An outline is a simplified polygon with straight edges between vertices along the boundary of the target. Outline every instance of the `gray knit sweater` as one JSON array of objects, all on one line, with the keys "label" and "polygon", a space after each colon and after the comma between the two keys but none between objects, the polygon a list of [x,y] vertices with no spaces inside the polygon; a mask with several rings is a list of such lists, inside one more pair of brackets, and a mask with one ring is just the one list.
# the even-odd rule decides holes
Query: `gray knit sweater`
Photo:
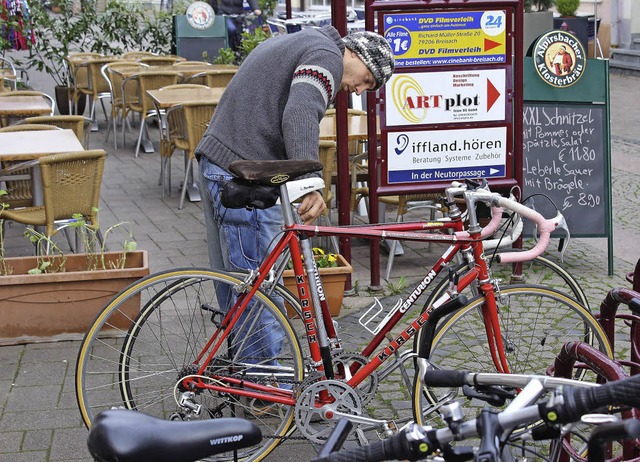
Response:
[{"label": "gray knit sweater", "polygon": [[225,90],[202,140],[196,149],[196,153],[206,156],[210,161],[226,170],[232,161],[243,160],[318,159],[319,124],[328,106],[333,100],[342,80],[344,44],[337,30],[330,25],[320,29],[306,29],[296,33],[270,38],[259,45],[245,60]]}]

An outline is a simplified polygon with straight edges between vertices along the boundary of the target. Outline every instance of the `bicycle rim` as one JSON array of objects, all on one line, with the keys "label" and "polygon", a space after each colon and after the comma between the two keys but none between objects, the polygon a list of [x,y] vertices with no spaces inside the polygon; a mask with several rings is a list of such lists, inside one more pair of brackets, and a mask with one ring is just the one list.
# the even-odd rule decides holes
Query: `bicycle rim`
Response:
[{"label": "bicycle rim", "polygon": [[[540,286],[526,285],[503,286],[497,296],[501,333],[505,348],[505,353],[511,373],[534,374],[545,374],[564,343],[575,340],[583,340],[611,357],[611,349],[600,326],[589,312],[572,298],[558,291]],[[484,297],[480,296],[473,299],[464,307],[445,320],[438,328],[430,351],[420,351],[421,357],[428,357],[434,366],[444,369],[475,371],[496,371],[491,357],[481,312]],[[467,400],[458,389],[431,389],[422,385],[416,376],[413,393],[414,417],[418,423],[423,424],[437,417],[429,414],[431,406],[445,399],[460,397],[466,417],[475,417],[486,403],[477,399]],[[579,372],[574,378],[581,379]]]},{"label": "bicycle rim", "polygon": [[[242,460],[260,460],[276,447],[289,430],[293,421],[293,407],[241,398],[231,392],[221,393],[195,387],[193,403],[203,406],[199,415],[190,414],[176,402],[185,390],[179,380],[197,373],[196,357],[211,337],[227,308],[221,305],[229,302],[233,290],[241,280],[229,274],[205,270],[183,269],[154,274],[125,289],[103,310],[86,335],[79,352],[76,374],[76,392],[83,419],[88,427],[98,412],[113,407],[122,407],[138,410],[164,419],[238,417],[251,419],[260,427],[264,437],[261,445],[245,449],[237,456]],[[220,384],[233,375],[271,387],[275,390],[289,390],[302,380],[303,370],[301,351],[295,334],[287,318],[271,299],[259,292],[255,295],[249,314],[238,323],[234,332],[209,363],[202,377],[203,382]],[[247,353],[267,328],[270,332],[277,328],[279,333],[271,339],[283,346],[267,358],[262,351],[253,357]],[[233,453],[217,455],[207,460],[233,460]],[[268,325],[259,320],[269,319]]]}]

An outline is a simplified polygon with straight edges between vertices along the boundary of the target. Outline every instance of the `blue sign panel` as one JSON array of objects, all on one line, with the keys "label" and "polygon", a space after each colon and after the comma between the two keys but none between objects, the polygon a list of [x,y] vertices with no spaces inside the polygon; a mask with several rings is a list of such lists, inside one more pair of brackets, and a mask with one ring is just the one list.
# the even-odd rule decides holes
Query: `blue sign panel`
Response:
[{"label": "blue sign panel", "polygon": [[450,181],[471,178],[488,178],[493,177],[500,178],[505,176],[505,165],[496,165],[492,166],[482,166],[421,170],[389,171],[389,183],[404,183],[434,181]]}]

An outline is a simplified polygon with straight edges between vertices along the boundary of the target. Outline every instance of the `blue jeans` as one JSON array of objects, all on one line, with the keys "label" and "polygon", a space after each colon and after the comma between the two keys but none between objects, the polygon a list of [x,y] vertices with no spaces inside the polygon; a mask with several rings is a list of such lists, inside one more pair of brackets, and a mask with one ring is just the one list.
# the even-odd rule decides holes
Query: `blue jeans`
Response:
[{"label": "blue jeans", "polygon": [[[233,177],[230,173],[210,162],[203,155],[199,162],[201,195],[205,217],[210,265],[214,269],[220,269],[231,271],[256,269],[274,244],[273,239],[281,230],[283,220],[280,205],[264,210],[226,209],[220,201],[222,186]],[[248,362],[275,365],[276,361],[268,361],[278,355],[283,345],[283,331],[271,313],[264,311],[257,320],[251,313],[253,308],[249,305],[236,325],[240,326],[234,334],[235,339],[244,339],[250,326],[253,338],[244,340],[239,356]],[[236,298],[232,294],[219,292],[218,299],[221,307],[228,309]],[[284,309],[281,299],[278,303],[280,310]]]}]

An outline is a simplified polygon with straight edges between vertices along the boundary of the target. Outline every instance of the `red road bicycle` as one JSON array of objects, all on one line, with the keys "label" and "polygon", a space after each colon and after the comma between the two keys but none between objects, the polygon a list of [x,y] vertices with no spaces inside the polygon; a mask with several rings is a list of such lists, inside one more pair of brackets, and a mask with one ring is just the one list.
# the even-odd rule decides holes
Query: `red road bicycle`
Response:
[{"label": "red road bicycle", "polygon": [[[399,367],[405,384],[412,394],[413,418],[421,425],[456,390],[436,391],[423,385],[422,374],[441,365],[460,370],[475,369],[517,373],[544,372],[564,342],[579,339],[610,355],[606,336],[589,311],[568,295],[546,287],[526,284],[501,286],[491,273],[484,254],[482,239],[497,230],[504,208],[533,221],[541,232],[539,242],[530,251],[502,253],[502,262],[532,260],[544,250],[562,215],[549,220],[515,201],[489,191],[486,184],[455,185],[445,190],[449,216],[437,221],[356,226],[310,226],[298,224],[291,203],[312,189],[322,190],[323,182],[317,178],[294,180],[301,175],[322,169],[322,163],[310,161],[277,161],[260,163],[236,162],[231,167],[236,186],[244,187],[246,201],[237,206],[251,206],[279,195],[285,221],[280,238],[257,270],[244,275],[186,267],[150,275],[125,289],[107,305],[86,334],[79,351],[76,374],[76,392],[83,419],[89,427],[97,413],[111,407],[125,407],[167,419],[186,420],[237,417],[251,418],[265,435],[261,445],[241,450],[240,459],[260,460],[296,430],[312,443],[323,443],[337,418],[346,417],[362,432],[373,429],[386,434],[394,433],[395,422],[369,415],[367,404],[379,393],[378,384]],[[446,250],[407,297],[394,304],[365,345],[352,353],[352,335],[340,335],[339,323],[330,316],[308,238],[315,236],[343,236],[376,239],[399,239],[446,244]],[[452,269],[445,293],[405,323],[399,323],[443,271]],[[297,280],[298,298],[278,284],[289,250]],[[483,229],[478,224],[474,206],[481,201],[493,209],[492,222]],[[453,198],[463,194],[469,211],[467,230]],[[283,308],[285,301],[299,314],[290,320]],[[465,269],[453,271],[458,255],[465,259]],[[234,456],[227,452],[215,457],[221,461]],[[415,337],[414,349],[404,348]]]}]

